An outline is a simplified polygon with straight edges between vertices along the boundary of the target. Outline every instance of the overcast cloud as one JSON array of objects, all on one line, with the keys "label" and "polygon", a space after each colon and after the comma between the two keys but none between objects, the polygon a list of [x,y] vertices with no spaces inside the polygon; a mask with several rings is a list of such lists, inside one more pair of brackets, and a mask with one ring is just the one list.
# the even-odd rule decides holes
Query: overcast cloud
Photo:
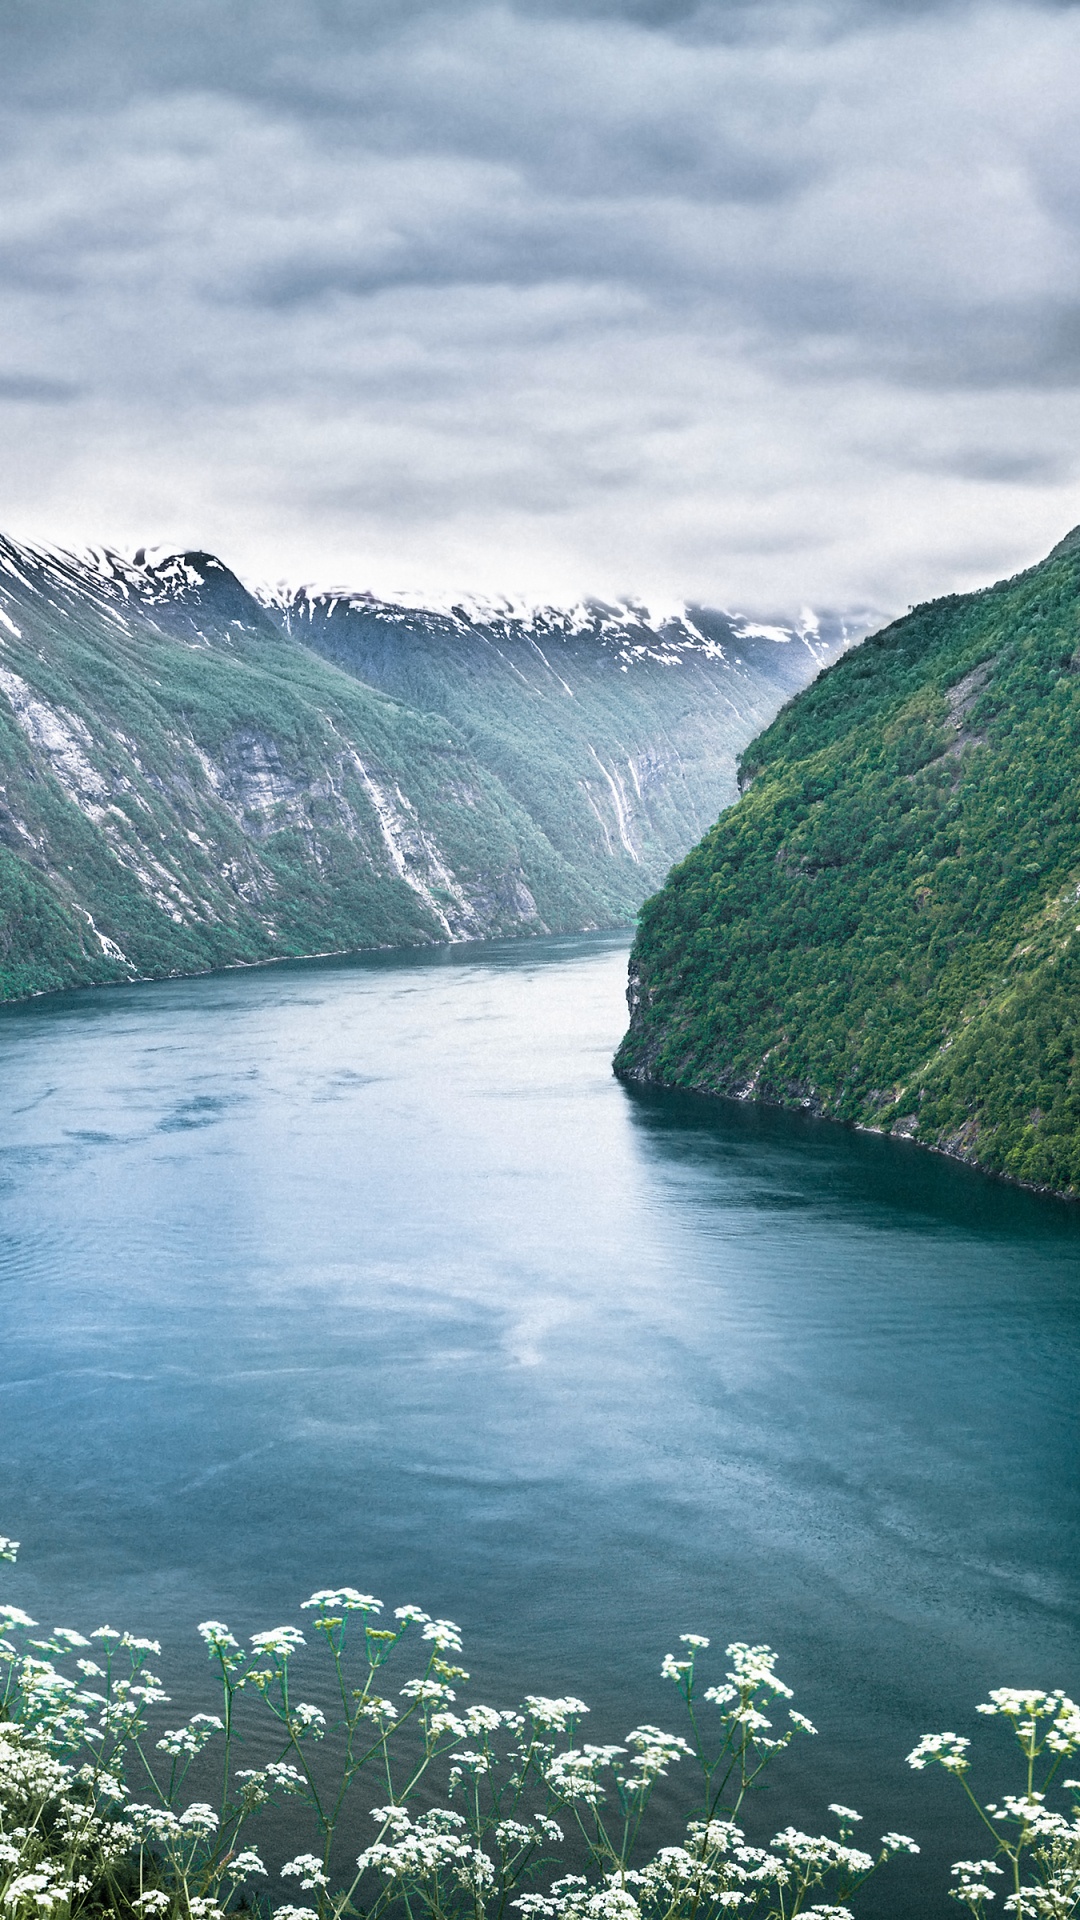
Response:
[{"label": "overcast cloud", "polygon": [[687,0],[443,0],[0,0],[0,433],[0,526],[54,541],[210,545],[249,577],[519,591],[554,598],[622,591],[776,608],[801,600],[894,607],[1028,564],[1080,519],[1080,10],[1071,6],[818,3],[694,5]]}]

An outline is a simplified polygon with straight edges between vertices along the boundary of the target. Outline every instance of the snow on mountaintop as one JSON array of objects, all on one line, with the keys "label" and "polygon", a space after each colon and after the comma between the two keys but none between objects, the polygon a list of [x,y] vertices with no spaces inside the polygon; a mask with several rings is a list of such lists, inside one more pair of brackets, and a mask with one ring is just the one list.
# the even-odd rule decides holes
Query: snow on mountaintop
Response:
[{"label": "snow on mountaintop", "polygon": [[590,637],[613,650],[624,667],[643,657],[672,666],[688,653],[737,662],[741,642],[767,641],[780,645],[802,645],[820,665],[865,635],[876,619],[870,611],[839,614],[803,608],[796,620],[757,621],[734,611],[679,602],[658,603],[628,598],[617,603],[587,598],[565,608],[509,596],[449,595],[441,598],[404,592],[387,599],[368,591],[309,585],[293,588],[284,583],[273,589],[255,588],[256,596],[290,628],[344,613],[394,625],[418,625],[430,630],[476,631],[503,636],[561,641]]},{"label": "snow on mountaintop", "polygon": [[18,542],[0,535],[0,590],[4,573],[18,581],[24,591],[48,596],[50,589],[87,595],[99,603],[132,600],[151,606],[177,600],[186,592],[206,584],[207,576],[216,571],[225,578],[233,578],[224,564],[209,554],[181,554],[162,548],[160,560],[141,549],[130,558],[102,546],[74,552],[33,542]]},{"label": "snow on mountaintop", "polygon": [[512,596],[398,593],[392,598],[347,588],[245,586],[224,562],[208,552],[142,547],[128,556],[102,546],[81,553],[0,538],[0,612],[5,574],[32,594],[88,597],[122,625],[124,603],[164,612],[173,609],[189,614],[212,602],[225,617],[243,615],[243,603],[253,600],[289,630],[342,612],[405,628],[411,625],[436,631],[476,632],[535,643],[591,639],[613,652],[624,670],[640,659],[673,666],[688,654],[739,664],[740,643],[801,644],[820,665],[859,639],[875,624],[875,615],[867,609],[841,613],[803,608],[798,617],[759,620],[732,610],[678,602],[584,599],[563,608]]}]

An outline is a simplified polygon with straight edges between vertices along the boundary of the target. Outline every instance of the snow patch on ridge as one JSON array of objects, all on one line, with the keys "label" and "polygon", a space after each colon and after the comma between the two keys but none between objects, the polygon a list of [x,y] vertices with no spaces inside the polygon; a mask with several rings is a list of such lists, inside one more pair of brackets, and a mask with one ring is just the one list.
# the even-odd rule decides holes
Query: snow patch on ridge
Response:
[{"label": "snow patch on ridge", "polygon": [[[550,651],[575,640],[590,639],[614,654],[624,671],[645,660],[671,668],[694,656],[741,669],[738,643],[766,641],[776,646],[802,645],[819,664],[864,635],[876,621],[871,612],[823,615],[805,606],[795,622],[756,620],[727,609],[628,598],[615,603],[587,598],[564,608],[510,596],[493,598],[476,595],[422,595],[406,590],[387,599],[372,592],[308,584],[295,589],[283,583],[274,588],[254,587],[253,594],[291,631],[302,631],[304,625],[351,613],[376,622],[471,634],[494,643],[494,637],[527,642],[570,697],[574,691],[553,663]],[[823,618],[828,623],[828,637],[822,631]]]}]

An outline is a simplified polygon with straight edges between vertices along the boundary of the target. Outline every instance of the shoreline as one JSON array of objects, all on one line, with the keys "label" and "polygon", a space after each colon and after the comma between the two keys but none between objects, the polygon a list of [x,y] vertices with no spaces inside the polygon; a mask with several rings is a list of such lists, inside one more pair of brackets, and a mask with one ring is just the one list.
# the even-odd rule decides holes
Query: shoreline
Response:
[{"label": "shoreline", "polygon": [[0,999],[0,1017],[8,1009],[22,1008],[34,1002],[94,991],[122,990],[131,987],[206,978],[235,971],[257,970],[281,965],[313,963],[324,960],[383,955],[418,955],[523,942],[633,932],[633,921],[540,931],[523,928],[520,932],[452,939],[418,941],[406,944],[378,943],[368,946],[352,946],[301,953],[270,954],[253,960],[239,959],[189,971],[179,969],[165,973],[133,973],[122,979],[88,980],[67,985],[37,989]]},{"label": "shoreline", "polygon": [[875,1126],[869,1123],[849,1120],[827,1112],[814,1099],[784,1100],[722,1091],[700,1085],[671,1083],[654,1078],[641,1069],[620,1069],[613,1064],[614,1077],[624,1084],[663,1093],[692,1095],[696,1098],[746,1108],[752,1106],[803,1117],[934,1154],[964,1166],[983,1177],[1020,1190],[1075,1206],[1080,1203],[1080,1190],[1061,1189],[1024,1179],[1019,1176],[988,1166],[975,1155],[937,1142],[919,1139],[911,1134]]}]

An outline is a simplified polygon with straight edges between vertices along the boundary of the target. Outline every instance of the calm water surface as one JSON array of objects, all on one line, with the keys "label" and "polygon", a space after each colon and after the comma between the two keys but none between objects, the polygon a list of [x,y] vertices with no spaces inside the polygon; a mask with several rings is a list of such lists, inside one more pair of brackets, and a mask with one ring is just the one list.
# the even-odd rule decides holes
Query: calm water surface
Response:
[{"label": "calm water surface", "polygon": [[1080,1215],[901,1146],[795,1118],[625,1091],[610,1076],[610,1056],[622,1029],[626,939],[599,937],[276,969],[68,997],[0,1013],[0,1527],[26,1543],[7,1590],[43,1618],[161,1633],[176,1697],[202,1677],[191,1624],[211,1614],[246,1632],[290,1618],[312,1586],[351,1583],[461,1620],[473,1671],[504,1701],[530,1690],[577,1690],[594,1702],[593,1737],[613,1737],[641,1717],[679,1724],[656,1668],[680,1630],[771,1641],[822,1737],[787,1767],[792,1791],[760,1814],[816,1821],[831,1798],[863,1808],[868,1837],[897,1824],[925,1842],[923,1862],[898,1868],[869,1910],[892,1917],[939,1914],[940,1848],[971,1852],[971,1830],[942,1831],[949,1782],[902,1765],[919,1732],[967,1725],[990,1684],[1077,1685]]}]

